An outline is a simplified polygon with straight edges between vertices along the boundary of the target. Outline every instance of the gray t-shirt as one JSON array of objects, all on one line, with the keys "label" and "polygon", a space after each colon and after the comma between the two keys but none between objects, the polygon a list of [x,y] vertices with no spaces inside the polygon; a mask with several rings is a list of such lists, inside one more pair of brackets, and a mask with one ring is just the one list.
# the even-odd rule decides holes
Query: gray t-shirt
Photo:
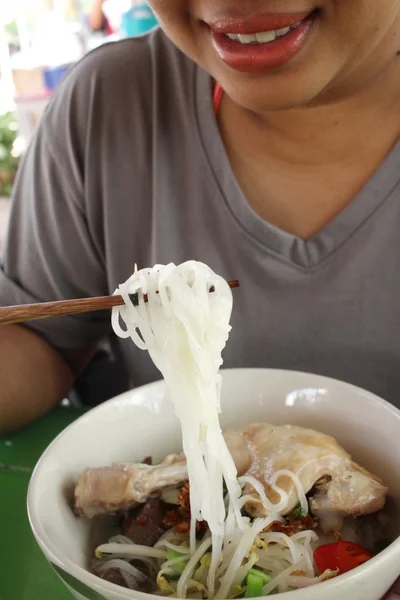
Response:
[{"label": "gray t-shirt", "polygon": [[[9,233],[0,274],[0,301],[3,305],[109,294],[132,274],[135,262],[140,267],[192,259],[203,261],[227,279],[240,279],[242,288],[234,291],[233,331],[224,354],[225,367],[275,367],[316,372],[360,385],[400,406],[400,146],[396,146],[367,185],[337,217],[307,242],[276,228],[259,218],[247,203],[232,172],[213,111],[211,77],[175,48],[160,30],[147,36],[111,44],[90,53],[66,78],[48,108],[17,178]],[[106,312],[37,322],[31,325],[58,348],[84,348],[110,332],[110,313]],[[127,340],[122,345],[134,381],[139,385],[160,377],[147,355]]]}]

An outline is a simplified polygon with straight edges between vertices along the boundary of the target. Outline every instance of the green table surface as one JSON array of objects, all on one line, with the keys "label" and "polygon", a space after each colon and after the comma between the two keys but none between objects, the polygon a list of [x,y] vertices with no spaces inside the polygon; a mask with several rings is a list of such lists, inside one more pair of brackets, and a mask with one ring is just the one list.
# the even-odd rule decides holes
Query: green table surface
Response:
[{"label": "green table surface", "polygon": [[0,600],[71,600],[72,596],[62,584],[44,558],[31,532],[28,520],[26,506],[27,489],[33,468],[42,453],[52,440],[68,425],[82,414],[82,410],[70,408],[59,408],[37,423],[23,431],[7,438],[0,438]]}]

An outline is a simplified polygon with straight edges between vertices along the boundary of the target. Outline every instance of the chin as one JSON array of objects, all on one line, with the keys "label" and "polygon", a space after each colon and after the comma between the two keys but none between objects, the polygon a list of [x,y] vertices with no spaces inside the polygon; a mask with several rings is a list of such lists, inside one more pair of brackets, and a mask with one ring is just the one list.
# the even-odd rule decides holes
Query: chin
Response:
[{"label": "chin", "polygon": [[269,76],[266,80],[262,81],[258,80],[239,81],[219,79],[219,80],[228,95],[234,102],[247,109],[257,112],[282,111],[299,108],[309,105],[315,105],[321,103],[325,103],[324,96],[329,83],[325,80],[319,81],[304,77],[290,78],[291,77],[284,78],[280,77],[281,82]]}]

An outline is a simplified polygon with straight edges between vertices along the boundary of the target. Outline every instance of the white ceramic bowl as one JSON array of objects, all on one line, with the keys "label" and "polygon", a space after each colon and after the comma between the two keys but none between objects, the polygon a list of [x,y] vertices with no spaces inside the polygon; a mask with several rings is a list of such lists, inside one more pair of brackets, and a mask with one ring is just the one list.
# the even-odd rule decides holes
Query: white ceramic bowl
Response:
[{"label": "white ceramic bowl", "polygon": [[[31,479],[28,495],[28,511],[32,530],[45,556],[78,600],[159,600],[159,597],[131,591],[101,580],[87,570],[88,560],[95,543],[105,539],[106,532],[98,532],[95,540],[89,522],[74,517],[70,504],[74,482],[79,472],[87,466],[96,467],[118,461],[137,461],[150,454],[157,461],[172,452],[180,450],[180,430],[169,400],[165,398],[164,382],[158,382],[127,393],[104,404],[86,414],[62,432],[43,454]],[[275,370],[246,370],[224,371],[222,428],[263,421],[279,424],[289,423],[309,427],[334,435],[356,460],[382,477],[389,486],[391,494],[400,507],[400,411],[372,394],[344,383],[315,375]],[[282,600],[379,600],[400,573],[400,538],[368,563],[341,577],[304,589],[279,595]],[[393,518],[393,535],[400,535],[400,522],[397,509]]]}]

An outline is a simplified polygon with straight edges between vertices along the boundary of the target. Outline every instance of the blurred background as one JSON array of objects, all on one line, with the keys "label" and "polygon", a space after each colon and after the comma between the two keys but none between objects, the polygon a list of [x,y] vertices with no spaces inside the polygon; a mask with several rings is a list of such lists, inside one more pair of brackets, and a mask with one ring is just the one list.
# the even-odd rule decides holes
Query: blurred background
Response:
[{"label": "blurred background", "polygon": [[29,142],[51,96],[68,70],[88,52],[101,44],[114,41],[124,37],[141,35],[157,25],[156,18],[144,0],[0,0],[0,246],[7,222],[11,191],[19,161]]}]

